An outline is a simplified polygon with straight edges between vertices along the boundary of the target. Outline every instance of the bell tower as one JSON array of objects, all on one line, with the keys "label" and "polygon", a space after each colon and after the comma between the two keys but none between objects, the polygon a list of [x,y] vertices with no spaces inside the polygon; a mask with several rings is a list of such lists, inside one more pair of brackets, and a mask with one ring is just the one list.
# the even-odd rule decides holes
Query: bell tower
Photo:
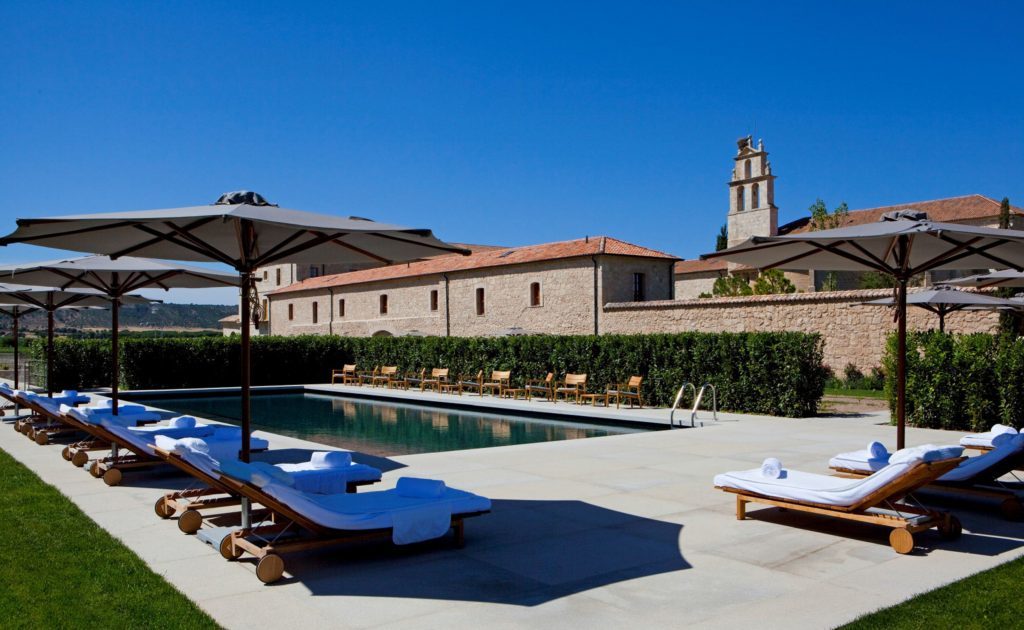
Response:
[{"label": "bell tower", "polygon": [[772,236],[778,233],[778,210],[774,203],[774,178],[768,158],[768,153],[764,150],[763,141],[759,141],[756,148],[750,135],[737,140],[738,148],[729,184],[728,240],[729,247],[735,245],[753,236]]}]

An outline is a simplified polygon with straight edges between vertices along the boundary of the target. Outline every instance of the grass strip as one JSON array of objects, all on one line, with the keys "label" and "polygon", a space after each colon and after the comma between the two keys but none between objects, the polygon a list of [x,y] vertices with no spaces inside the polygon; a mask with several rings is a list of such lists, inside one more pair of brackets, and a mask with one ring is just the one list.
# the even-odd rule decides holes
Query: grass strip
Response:
[{"label": "grass strip", "polygon": [[89,518],[67,498],[5,452],[0,450],[0,566],[0,578],[3,594],[0,600],[0,626],[29,628],[52,627],[135,628],[171,627],[218,628],[217,624],[191,601],[147,567],[143,561]]},{"label": "grass strip", "polygon": [[1021,622],[1020,590],[1024,580],[1024,559],[1018,559],[917,596],[900,604],[866,615],[842,627],[844,630],[893,629],[901,630],[947,628],[1008,628],[1019,627]]}]

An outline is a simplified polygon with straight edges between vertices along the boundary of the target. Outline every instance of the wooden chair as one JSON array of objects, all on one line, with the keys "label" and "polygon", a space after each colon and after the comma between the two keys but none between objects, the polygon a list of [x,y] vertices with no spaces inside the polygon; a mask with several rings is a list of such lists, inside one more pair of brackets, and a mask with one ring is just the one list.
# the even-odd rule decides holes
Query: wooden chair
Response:
[{"label": "wooden chair", "polygon": [[903,501],[914,491],[933,482],[960,464],[964,458],[960,457],[930,462],[919,462],[904,473],[851,504],[840,506],[781,498],[726,486],[716,486],[716,488],[736,495],[736,520],[746,519],[746,503],[759,503],[787,509],[865,523],[880,525],[891,528],[889,539],[890,546],[898,553],[905,554],[914,549],[914,534],[936,527],[944,538],[955,539],[962,533],[961,525],[956,517],[948,513],[922,507],[916,500],[909,502]]},{"label": "wooden chair", "polygon": [[530,379],[526,381],[525,386],[527,400],[532,400],[534,395],[541,395],[547,400],[551,401],[554,397],[554,372],[549,372],[544,379]]},{"label": "wooden chair", "polygon": [[345,364],[341,370],[332,370],[331,379],[331,384],[335,384],[338,378],[341,378],[343,385],[348,384],[360,384],[359,376],[356,370],[357,366],[354,364]]},{"label": "wooden chair", "polygon": [[[335,529],[320,525],[296,509],[253,485],[222,475],[218,479],[230,492],[247,498],[265,508],[268,513],[261,523],[245,528],[236,529],[222,539],[219,548],[222,557],[228,560],[237,560],[246,552],[257,558],[256,575],[261,582],[268,584],[279,580],[284,570],[284,563],[279,554],[300,551],[307,551],[325,546],[372,540],[390,540],[394,534],[392,528],[370,529]],[[476,511],[451,514],[451,528],[454,532],[454,543],[458,548],[464,545],[464,519],[489,513],[489,508]],[[294,535],[281,536],[285,531]]]},{"label": "wooden chair", "polygon": [[472,392],[474,389],[481,397],[483,394],[483,385],[484,383],[483,370],[479,370],[475,378],[460,376],[456,388],[445,388],[448,389],[457,389],[458,394],[461,395],[464,390]]},{"label": "wooden chair", "polygon": [[375,366],[372,371],[368,372],[363,372],[358,374],[358,385],[369,384],[373,384],[373,380],[380,374],[380,366]]},{"label": "wooden chair", "polygon": [[392,381],[400,380],[398,376],[398,366],[383,366],[377,375],[372,378],[371,383],[374,387],[378,386],[382,386],[386,388],[391,387]]},{"label": "wooden chair", "polygon": [[511,371],[493,371],[489,380],[481,384],[481,396],[485,390],[500,397],[503,393],[505,389],[509,387],[510,383]]},{"label": "wooden chair", "polygon": [[606,395],[615,398],[616,406],[618,409],[622,400],[628,400],[630,408],[633,408],[633,403],[635,400],[639,408],[642,408],[642,400],[641,391],[643,376],[631,376],[626,383],[617,383],[609,386],[606,390]]},{"label": "wooden chair", "polygon": [[449,376],[449,368],[433,368],[429,378],[424,377],[420,385],[421,391],[432,389],[440,393],[442,383],[447,383]]},{"label": "wooden chair", "polygon": [[564,395],[566,400],[573,399],[575,403],[580,403],[580,395],[586,392],[587,374],[567,374],[562,384],[554,390],[552,401],[557,403],[558,395]]}]

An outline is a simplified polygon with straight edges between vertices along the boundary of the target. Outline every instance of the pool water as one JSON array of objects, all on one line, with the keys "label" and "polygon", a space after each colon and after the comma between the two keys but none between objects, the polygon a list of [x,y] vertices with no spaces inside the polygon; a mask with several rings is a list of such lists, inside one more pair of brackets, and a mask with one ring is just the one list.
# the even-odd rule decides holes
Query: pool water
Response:
[{"label": "pool water", "polygon": [[[605,436],[643,431],[639,428],[583,424],[560,421],[380,402],[309,393],[255,394],[251,400],[253,430],[261,430],[347,449],[381,456],[468,449]],[[238,395],[216,395],[212,396],[149,397],[125,396],[135,402],[189,415],[236,424],[240,424],[240,399]]]}]

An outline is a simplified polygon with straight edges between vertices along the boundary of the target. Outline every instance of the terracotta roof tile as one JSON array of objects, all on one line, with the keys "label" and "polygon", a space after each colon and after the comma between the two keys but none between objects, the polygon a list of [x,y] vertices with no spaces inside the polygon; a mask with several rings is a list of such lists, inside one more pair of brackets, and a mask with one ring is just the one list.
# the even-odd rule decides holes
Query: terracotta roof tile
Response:
[{"label": "terracotta roof tile", "polygon": [[678,275],[694,273],[704,273],[718,271],[726,271],[728,268],[728,263],[722,259],[715,259],[707,260],[695,259],[693,260],[684,260],[675,263],[674,269],[674,273]]},{"label": "terracotta roof tile", "polygon": [[[896,210],[911,208],[926,212],[931,220],[942,222],[955,222],[997,216],[999,212],[1000,202],[978,194],[957,197],[908,203],[867,209],[851,210],[840,227],[863,224],[878,221],[884,213]],[[779,234],[810,232],[810,218],[805,217],[779,227]],[[1011,205],[1011,214],[1024,215],[1024,210]]]},{"label": "terracotta roof tile", "polygon": [[608,237],[598,237],[512,248],[478,250],[467,256],[446,255],[406,264],[399,264],[313,278],[272,291],[270,295],[379,281],[477,269],[603,254],[677,260],[675,256]]}]

